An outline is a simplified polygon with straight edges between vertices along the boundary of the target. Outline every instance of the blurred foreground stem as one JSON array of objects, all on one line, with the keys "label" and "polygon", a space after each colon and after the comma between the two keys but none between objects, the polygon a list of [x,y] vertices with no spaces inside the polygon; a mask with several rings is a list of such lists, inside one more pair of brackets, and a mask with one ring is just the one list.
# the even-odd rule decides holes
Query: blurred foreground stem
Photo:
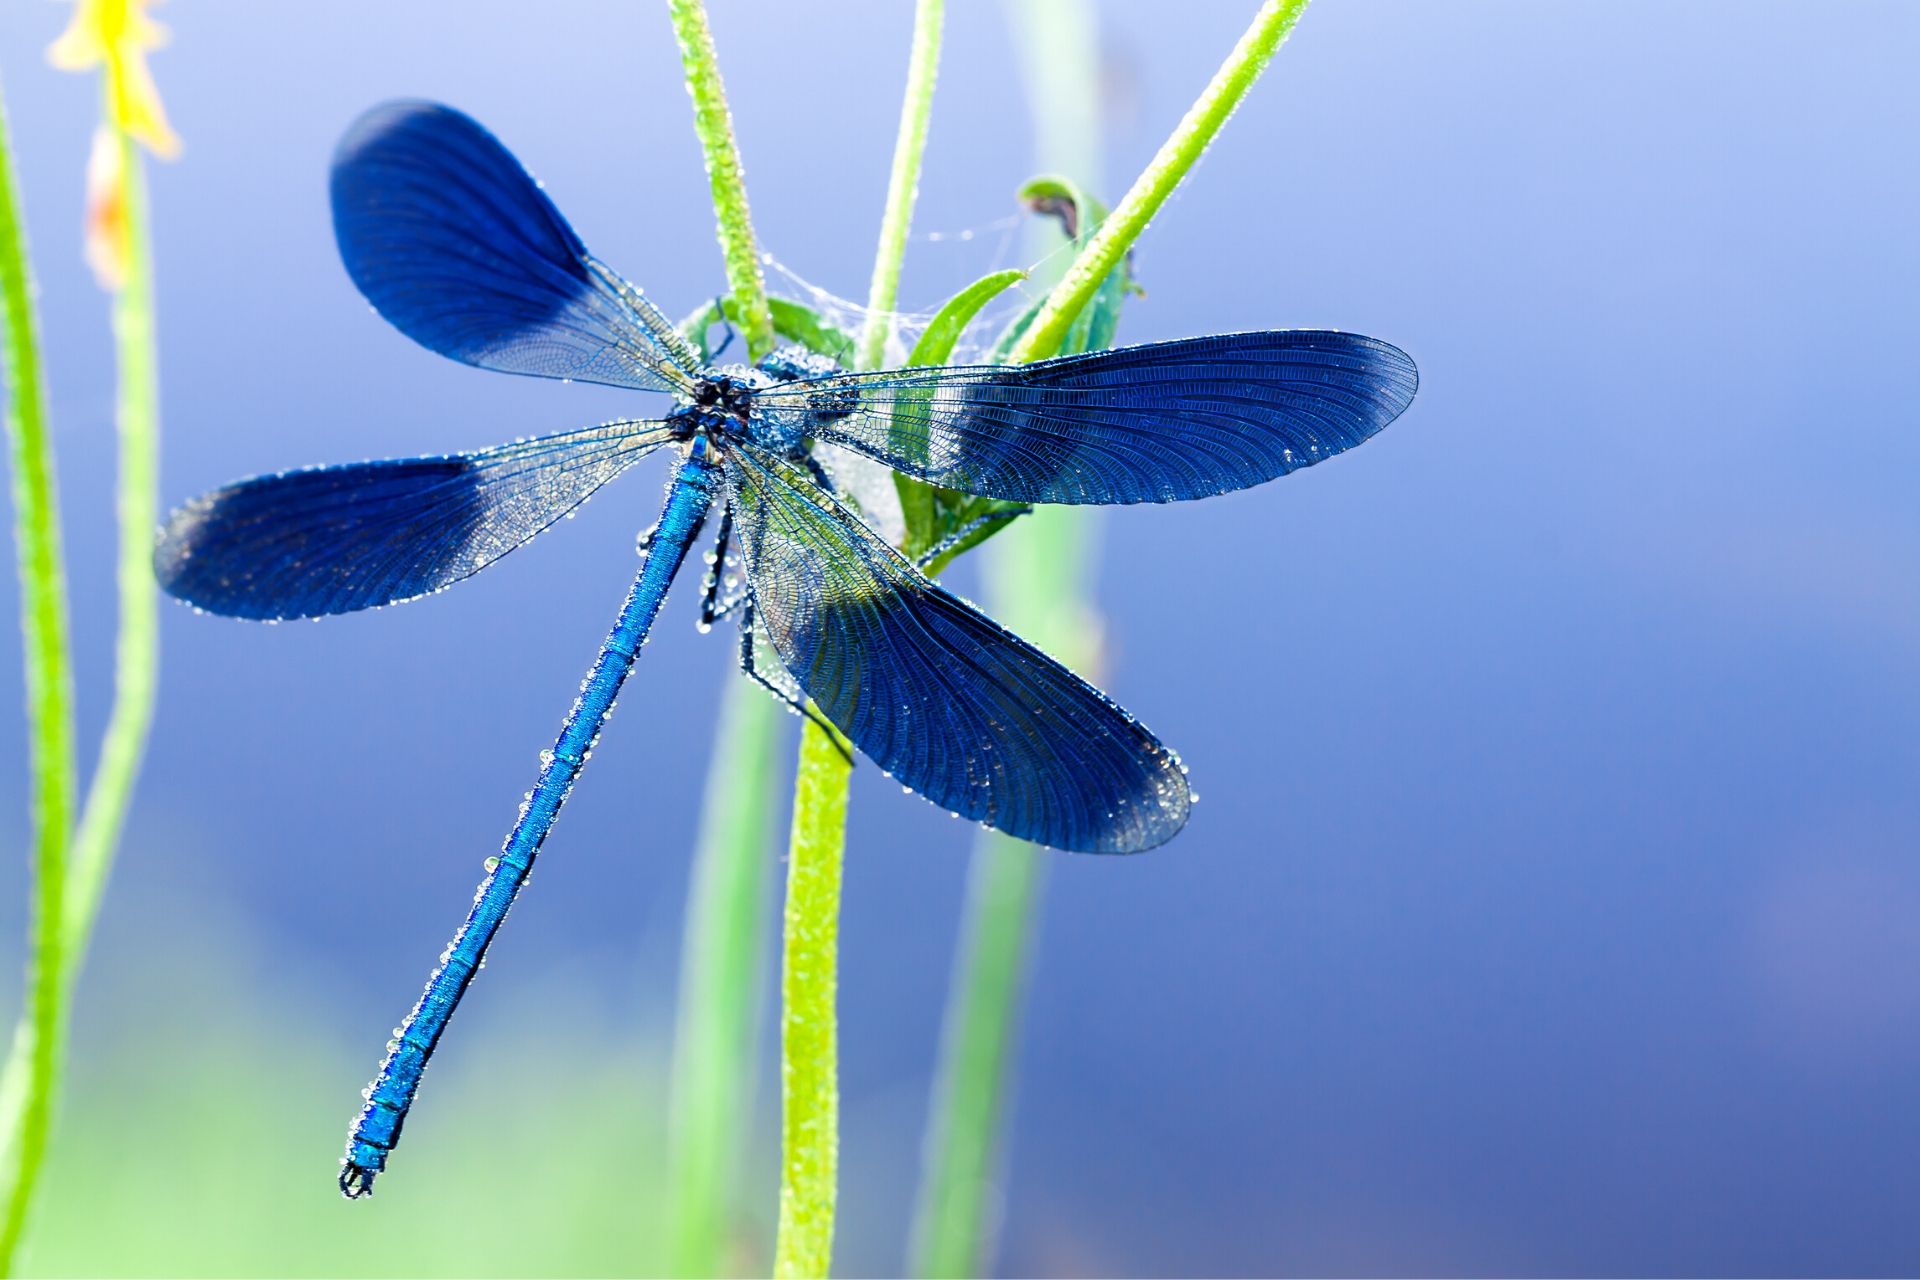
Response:
[{"label": "blurred foreground stem", "polygon": [[0,1275],[11,1273],[46,1150],[58,1080],[65,1003],[66,863],[76,792],[76,758],[69,628],[52,443],[49,432],[29,258],[4,104],[0,104],[0,315],[4,316],[6,419],[20,585],[32,803],[33,891],[22,1053],[26,1069],[0,1083],[0,1267]]},{"label": "blurred foreground stem", "polygon": [[[991,1202],[1020,1005],[1036,931],[1037,904],[1046,869],[1035,846],[992,832],[976,848],[943,1032],[941,1058],[926,1133],[923,1171],[910,1248],[910,1267],[922,1276],[972,1276],[987,1270],[995,1209]],[[1072,263],[1008,358],[1017,363],[1058,354],[1077,317],[1225,123],[1304,9],[1306,0],[1267,0],[1242,39],[1159,152]],[[1044,508],[992,545],[988,570],[989,602],[997,618],[1074,668],[1087,672],[1098,660],[1098,621],[1089,602],[1094,515],[1076,509]],[[1023,54],[1042,168],[1064,168],[1089,187],[1097,151],[1092,16],[1078,0],[1013,0],[1011,7]]]},{"label": "blurred foreground stem", "polygon": [[113,314],[119,377],[117,416],[119,446],[117,571],[119,630],[116,643],[114,703],[74,840],[66,914],[70,977],[77,976],[119,841],[153,720],[158,670],[158,598],[150,564],[156,526],[159,410],[152,272],[143,162],[133,138],[123,129],[114,130],[124,177],[125,279],[115,296]]},{"label": "blurred foreground stem", "polygon": [[734,679],[728,682],[707,783],[685,918],[678,1014],[673,1050],[670,1129],[671,1165],[670,1271],[680,1277],[711,1277],[727,1273],[737,1179],[751,1110],[762,994],[763,939],[770,886],[770,843],[776,748],[782,708],[746,680]]}]

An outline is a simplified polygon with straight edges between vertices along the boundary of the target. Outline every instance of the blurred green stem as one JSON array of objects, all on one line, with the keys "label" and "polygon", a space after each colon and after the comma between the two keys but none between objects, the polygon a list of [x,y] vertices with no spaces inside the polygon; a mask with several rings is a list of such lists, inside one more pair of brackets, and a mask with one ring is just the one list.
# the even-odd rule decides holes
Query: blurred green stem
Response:
[{"label": "blurred green stem", "polygon": [[129,807],[153,719],[158,670],[158,599],[150,565],[156,526],[159,407],[151,258],[143,161],[135,141],[123,130],[115,131],[123,167],[127,257],[124,283],[114,299],[113,318],[118,364],[119,487],[117,501],[119,536],[117,573],[119,622],[116,650],[114,703],[74,840],[66,914],[70,986],[84,956]]},{"label": "blurred green stem", "polygon": [[709,21],[702,0],[667,0],[667,7],[680,49],[684,75],[693,106],[696,132],[701,143],[730,289],[740,309],[741,323],[751,356],[756,360],[772,349],[774,334],[762,268],[753,231],[741,163]]},{"label": "blurred green stem", "polygon": [[[838,1115],[837,1036],[837,945],[851,748],[835,734],[810,719],[803,730],[794,794],[782,978],[782,1179],[775,1262],[776,1277],[824,1277],[829,1273],[837,1202]],[[940,48],[944,0],[918,0],[911,43],[910,64],[873,275],[872,308],[861,343],[860,367],[874,368],[883,357],[890,311],[897,291],[928,128]]]},{"label": "blurred green stem", "polygon": [[[1031,965],[1047,868],[1044,851],[1000,832],[980,836],[971,861],[935,1080],[924,1136],[921,1177],[909,1242],[909,1271],[922,1277],[973,1276],[987,1272],[999,1214],[994,1198],[1023,995]],[[1076,669],[1089,675],[1098,655],[1098,622],[1090,600],[1095,514],[1080,508],[1040,508],[986,547],[986,595],[993,616]],[[1035,166],[1039,171],[1071,173],[1083,191],[1099,190],[1100,144],[1096,17],[1086,0],[1007,0],[1033,125]],[[1037,251],[1043,271],[1050,258]]]},{"label": "blurred green stem", "polygon": [[4,106],[0,104],[0,313],[4,313],[6,416],[20,584],[32,802],[34,887],[25,1012],[27,1071],[0,1099],[0,1275],[11,1273],[48,1141],[57,1086],[65,1004],[66,864],[76,792],[76,758],[69,628],[52,443],[49,432],[27,243]]},{"label": "blurred green stem", "polygon": [[859,353],[860,368],[878,369],[884,358],[925,147],[937,74],[944,16],[944,0],[917,0],[907,79],[884,212]]},{"label": "blurred green stem", "polygon": [[1045,358],[1057,351],[1077,315],[1200,158],[1253,85],[1306,6],[1308,0],[1265,0],[1253,21],[1208,85],[1069,269],[1012,355],[1016,362]]},{"label": "blurred green stem", "polygon": [[768,902],[773,783],[781,707],[746,680],[729,681],[707,784],[687,909],[672,1077],[670,1271],[677,1276],[710,1277],[726,1272],[736,1178],[751,1101],[761,996],[762,939]]},{"label": "blurred green stem", "polygon": [[[970,870],[967,903],[948,1006],[911,1246],[911,1267],[923,1276],[968,1276],[985,1271],[994,1216],[989,1200],[1007,1099],[1020,1002],[1033,943],[1044,866],[1031,846],[994,832],[982,839]],[[1299,16],[1306,0],[1269,0],[1195,105],[1063,276],[1009,357],[1018,362],[1057,354],[1082,310],[1218,132]],[[1098,619],[1087,602],[1092,560],[1092,513],[1044,508],[992,545],[988,570],[989,603],[998,619],[1079,670],[1098,662]],[[1097,118],[1091,14],[1072,0],[1032,3],[1011,5],[1020,34],[1041,167],[1068,170],[1091,188]]]}]

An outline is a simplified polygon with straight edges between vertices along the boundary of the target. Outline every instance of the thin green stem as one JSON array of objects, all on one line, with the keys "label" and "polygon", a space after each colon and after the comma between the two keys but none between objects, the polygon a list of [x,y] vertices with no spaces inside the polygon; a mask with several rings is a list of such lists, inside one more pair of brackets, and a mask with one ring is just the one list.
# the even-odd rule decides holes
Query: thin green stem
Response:
[{"label": "thin green stem", "polygon": [[880,240],[872,276],[859,356],[862,369],[878,369],[883,361],[926,144],[939,60],[944,14],[944,0],[917,0],[907,79],[882,222]]},{"label": "thin green stem", "polygon": [[774,344],[773,324],[744,184],[743,171],[709,21],[702,0],[667,0],[667,7],[679,46],[686,84],[693,102],[695,129],[701,143],[731,292],[740,307],[741,325],[751,355],[756,359],[770,351]]},{"label": "thin green stem", "polygon": [[706,789],[687,911],[672,1078],[670,1273],[680,1276],[709,1277],[726,1273],[735,1186],[751,1101],[762,990],[760,945],[769,899],[775,753],[782,716],[779,705],[745,680],[733,680],[727,691]]},{"label": "thin green stem", "polygon": [[[829,1273],[837,1202],[839,1092],[837,1068],[837,944],[850,768],[845,740],[810,720],[803,731],[795,784],[782,967],[782,1174],[774,1272],[777,1277],[824,1277]],[[859,360],[862,368],[876,368],[883,358],[923,159],[940,49],[945,0],[918,0],[905,90]]]},{"label": "thin green stem", "polygon": [[153,720],[158,674],[158,599],[151,569],[153,531],[156,526],[159,411],[152,272],[143,163],[136,142],[122,129],[116,139],[123,163],[127,256],[124,284],[115,297],[113,315],[119,374],[118,406],[119,472],[117,511],[119,537],[117,570],[119,629],[116,645],[114,701],[74,840],[66,914],[70,976],[78,975],[125,820]]},{"label": "thin green stem", "polygon": [[32,800],[34,889],[25,1010],[31,1038],[20,1096],[1,1098],[0,1199],[0,1275],[11,1272],[47,1146],[58,1079],[63,1026],[65,976],[66,862],[76,793],[76,758],[69,628],[52,443],[49,432],[27,244],[4,107],[0,104],[0,314],[4,314],[8,437],[20,585]]},{"label": "thin green stem", "polygon": [[782,1168],[774,1274],[780,1280],[809,1280],[829,1274],[836,1211],[839,1101],[837,1071],[837,950],[846,811],[851,767],[843,739],[809,719],[802,733],[790,845],[782,972]]},{"label": "thin green stem", "polygon": [[1255,18],[1197,100],[1071,266],[1012,355],[1016,362],[1043,358],[1057,351],[1075,317],[1191,170],[1256,81],[1305,8],[1308,0],[1265,0]]}]

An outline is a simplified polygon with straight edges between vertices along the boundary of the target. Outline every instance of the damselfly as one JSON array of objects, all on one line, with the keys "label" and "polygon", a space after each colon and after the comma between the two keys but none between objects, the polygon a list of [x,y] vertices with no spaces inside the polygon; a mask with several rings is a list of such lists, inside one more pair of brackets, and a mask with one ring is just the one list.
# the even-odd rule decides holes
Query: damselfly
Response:
[{"label": "damselfly", "polygon": [[[633,586],[469,914],[392,1043],[351,1131],[339,1187],[351,1198],[369,1190],[396,1143],[428,1060],[507,912],[597,738],[679,567],[717,507],[715,568],[704,590],[702,621],[738,614],[742,668],[796,710],[825,719],[895,779],[951,812],[1036,843],[1077,851],[1129,854],[1166,842],[1187,820],[1191,792],[1176,756],[1103,693],[926,577],[846,506],[811,448],[825,441],[948,489],[1024,503],[1159,503],[1245,489],[1364,442],[1407,407],[1418,385],[1414,364],[1394,346],[1333,331],[1267,331],[1158,343],[1032,363],[851,373],[800,347],[781,349],[754,365],[709,366],[645,295],[594,257],[512,153],[470,117],[441,105],[402,101],[374,108],[347,133],[335,157],[330,190],[338,244],[350,276],[382,316],[429,350],[483,368],[670,394],[675,404],[662,418],[624,420],[468,453],[317,468],[242,480],[185,504],[160,532],[155,571],[166,590],[208,612],[253,619],[313,618],[413,599],[468,577],[533,537],[655,449],[671,446],[680,458]],[[723,589],[730,553],[745,566],[743,590]]]}]

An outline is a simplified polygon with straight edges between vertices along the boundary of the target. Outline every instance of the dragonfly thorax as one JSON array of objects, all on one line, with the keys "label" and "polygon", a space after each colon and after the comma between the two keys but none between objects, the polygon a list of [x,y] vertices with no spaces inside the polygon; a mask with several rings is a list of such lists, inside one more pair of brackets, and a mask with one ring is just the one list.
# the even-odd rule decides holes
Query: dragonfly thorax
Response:
[{"label": "dragonfly thorax", "polygon": [[774,379],[746,366],[734,365],[706,371],[669,418],[684,436],[702,430],[717,435],[739,437],[747,434],[753,390],[773,384]]}]

